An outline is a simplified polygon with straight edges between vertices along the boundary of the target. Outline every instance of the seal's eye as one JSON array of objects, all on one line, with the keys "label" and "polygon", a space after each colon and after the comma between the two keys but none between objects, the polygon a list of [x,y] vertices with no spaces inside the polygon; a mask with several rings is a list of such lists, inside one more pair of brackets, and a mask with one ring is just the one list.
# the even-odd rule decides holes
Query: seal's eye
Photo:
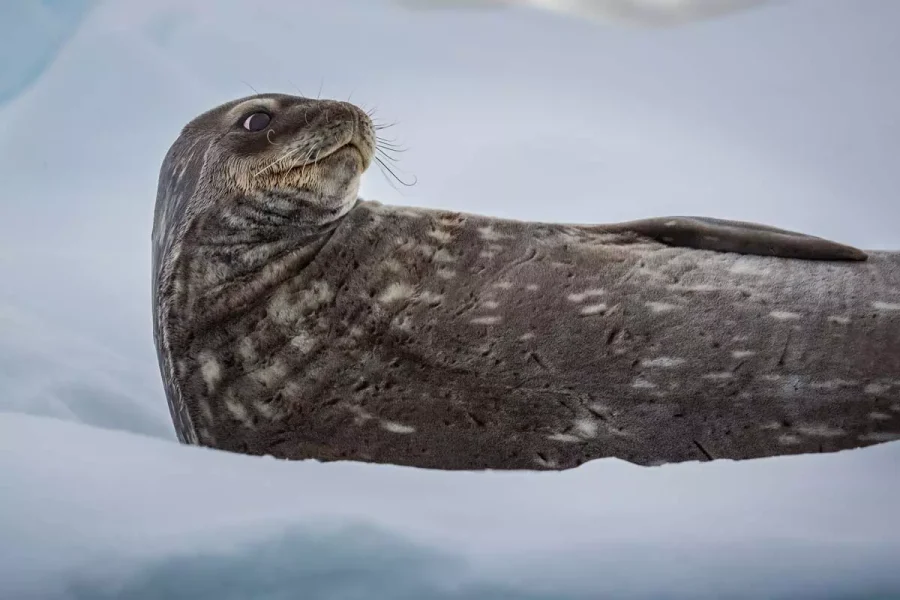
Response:
[{"label": "seal's eye", "polygon": [[256,132],[266,128],[271,120],[270,115],[264,112],[256,112],[246,117],[242,124],[245,130]]}]

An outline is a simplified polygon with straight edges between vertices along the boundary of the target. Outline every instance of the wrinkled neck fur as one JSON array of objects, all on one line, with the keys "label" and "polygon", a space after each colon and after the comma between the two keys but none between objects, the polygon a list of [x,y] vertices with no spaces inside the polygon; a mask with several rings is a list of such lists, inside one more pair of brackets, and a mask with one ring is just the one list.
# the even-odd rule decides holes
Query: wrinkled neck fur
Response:
[{"label": "wrinkled neck fur", "polygon": [[176,275],[182,293],[181,316],[194,324],[207,323],[232,316],[245,310],[286,280],[301,273],[331,236],[346,211],[324,209],[303,198],[274,191],[235,198],[200,218],[186,232]]}]

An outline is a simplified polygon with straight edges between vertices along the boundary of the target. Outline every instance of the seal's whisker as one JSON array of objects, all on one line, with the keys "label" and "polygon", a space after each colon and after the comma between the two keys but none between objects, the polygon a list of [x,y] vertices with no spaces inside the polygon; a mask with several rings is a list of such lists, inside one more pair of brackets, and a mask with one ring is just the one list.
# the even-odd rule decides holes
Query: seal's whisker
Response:
[{"label": "seal's whisker", "polygon": [[388,150],[396,152],[405,152],[407,149],[395,145],[391,142],[380,138],[376,138],[378,147],[387,149]]},{"label": "seal's whisker", "polygon": [[256,177],[260,175],[271,168],[278,165],[281,162],[287,159],[292,155],[300,151],[302,147],[291,149],[286,150],[286,151],[263,168],[252,175]]},{"label": "seal's whisker", "polygon": [[[379,165],[382,171],[383,175],[385,171],[399,183],[407,187],[411,187],[417,183],[417,178],[414,176],[414,181],[410,183],[405,182],[386,164],[377,156],[375,156],[374,159]],[[387,179],[390,181],[390,178]]]},{"label": "seal's whisker", "polygon": [[376,152],[381,154],[382,157],[396,164],[398,161],[398,159],[387,154],[384,150],[376,148]]}]

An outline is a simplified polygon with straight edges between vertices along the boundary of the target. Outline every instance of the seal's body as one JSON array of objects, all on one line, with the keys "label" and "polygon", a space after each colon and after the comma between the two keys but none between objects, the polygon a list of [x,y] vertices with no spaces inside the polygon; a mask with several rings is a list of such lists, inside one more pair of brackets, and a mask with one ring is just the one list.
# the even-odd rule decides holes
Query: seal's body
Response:
[{"label": "seal's body", "polygon": [[[207,113],[185,128],[163,165],[154,231],[155,331],[165,386],[180,440],[234,451],[287,458],[350,459],[449,469],[570,468],[592,458],[617,457],[643,465],[712,458],[736,459],[844,449],[895,439],[900,433],[900,253],[866,253],[822,239],[753,224],[678,217],[596,226],[530,223],[445,211],[391,207],[356,200],[357,180],[372,158],[374,137],[367,117],[349,104],[267,95],[236,101]],[[294,146],[320,160],[282,166],[244,179],[234,173],[256,172]],[[237,128],[259,110],[266,103],[272,121],[257,131]],[[263,138],[260,151],[244,149]]]}]

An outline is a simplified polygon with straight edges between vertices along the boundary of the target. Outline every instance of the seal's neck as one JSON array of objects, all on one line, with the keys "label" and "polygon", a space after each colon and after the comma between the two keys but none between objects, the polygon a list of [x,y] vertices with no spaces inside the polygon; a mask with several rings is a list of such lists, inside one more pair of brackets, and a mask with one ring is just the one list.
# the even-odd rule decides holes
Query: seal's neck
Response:
[{"label": "seal's neck", "polygon": [[184,317],[192,321],[215,321],[245,310],[286,280],[299,274],[313,259],[330,237],[346,211],[328,210],[297,197],[269,192],[256,197],[242,197],[223,204],[221,208],[200,217],[184,238],[178,278],[182,280],[185,294],[183,306]]}]

